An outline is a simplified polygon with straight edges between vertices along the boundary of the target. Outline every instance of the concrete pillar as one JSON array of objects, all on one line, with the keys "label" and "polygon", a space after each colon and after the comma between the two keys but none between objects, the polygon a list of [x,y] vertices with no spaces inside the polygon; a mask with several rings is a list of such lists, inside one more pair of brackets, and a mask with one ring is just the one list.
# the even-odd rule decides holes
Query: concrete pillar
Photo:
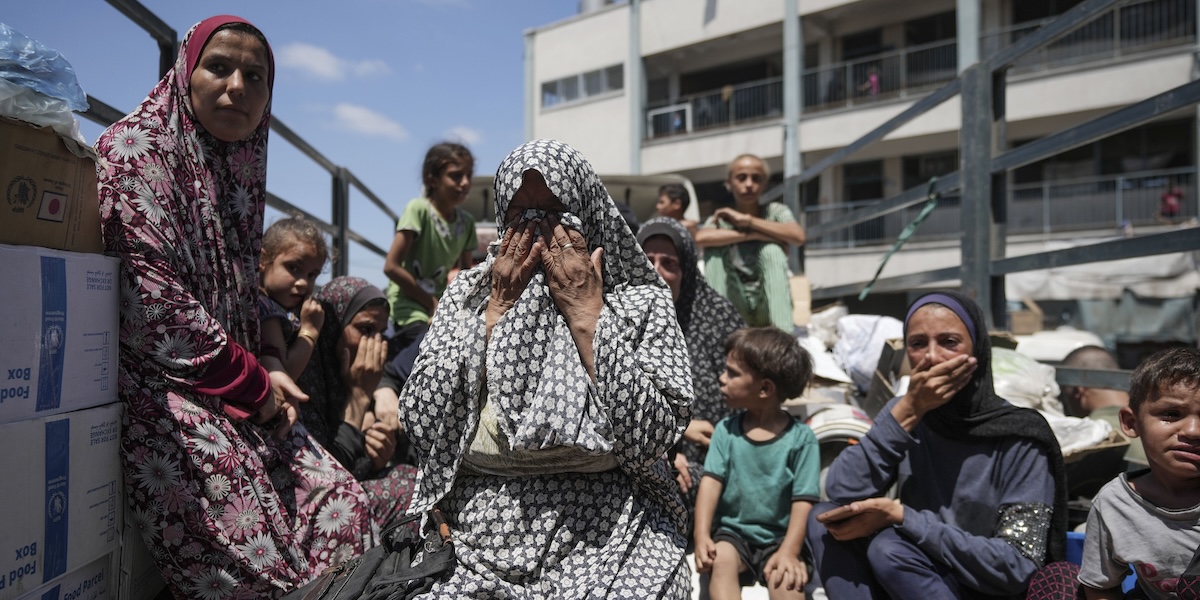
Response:
[{"label": "concrete pillar", "polygon": [[960,73],[980,60],[980,19],[981,11],[980,6],[981,0],[956,0],[957,39],[958,69]]}]

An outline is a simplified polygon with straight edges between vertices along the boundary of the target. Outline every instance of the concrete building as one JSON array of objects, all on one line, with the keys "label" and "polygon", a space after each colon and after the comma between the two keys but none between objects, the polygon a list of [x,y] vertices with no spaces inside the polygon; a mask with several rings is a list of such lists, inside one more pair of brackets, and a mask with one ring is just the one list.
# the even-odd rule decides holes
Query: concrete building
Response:
[{"label": "concrete building", "polygon": [[[635,19],[629,2],[581,1],[579,15],[526,32],[526,136],[559,138],[579,148],[601,173],[682,174],[694,182],[703,216],[729,200],[721,185],[727,161],[745,151],[765,157],[779,181],[785,164],[785,0],[641,0]],[[801,103],[797,125],[800,162],[808,166],[861,136],[955,77],[964,65],[1008,45],[1081,2],[1075,0],[798,0],[800,27]],[[1188,82],[1195,76],[1197,0],[1133,0],[1104,12],[1083,28],[1022,60],[1007,76],[1007,137],[1011,147],[1085,121]],[[1196,215],[1196,109],[1188,108],[1146,125],[1013,171],[1011,175],[1008,254],[1038,252],[1057,239],[1112,235],[1123,225],[1157,227],[1156,211],[1165,190],[1177,185],[1184,194],[1185,217]],[[807,224],[819,223],[959,168],[960,102],[955,97],[804,185],[799,195]],[[817,288],[869,280],[882,254],[917,211],[912,208],[812,241],[806,249],[805,270]],[[889,262],[889,276],[957,264],[960,224],[956,198],[944,198],[906,251]]]}]

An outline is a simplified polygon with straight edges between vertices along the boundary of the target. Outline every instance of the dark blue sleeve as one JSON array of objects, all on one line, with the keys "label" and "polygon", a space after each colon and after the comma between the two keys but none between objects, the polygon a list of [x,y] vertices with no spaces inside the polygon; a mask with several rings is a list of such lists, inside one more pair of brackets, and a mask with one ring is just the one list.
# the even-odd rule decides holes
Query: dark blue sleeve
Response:
[{"label": "dark blue sleeve", "polygon": [[857,445],[852,445],[843,450],[831,465],[826,476],[826,493],[832,502],[845,505],[851,502],[868,498],[883,496],[896,480],[899,467],[910,449],[918,442],[896,422],[890,412],[891,406],[899,399],[893,399],[879,413],[873,426]]},{"label": "dark blue sleeve", "polygon": [[[1010,595],[1023,592],[1030,578],[1039,567],[1044,554],[1049,522],[1048,518],[1042,523],[1029,512],[1017,513],[1026,515],[1007,526],[1003,521],[1006,511],[1033,511],[1046,516],[1053,505],[1054,481],[1049,470],[1049,461],[1045,451],[1031,442],[1020,440],[1010,444],[997,454],[1003,480],[997,520],[997,534],[993,537],[977,536],[942,521],[937,513],[905,507],[904,522],[895,528],[933,559],[948,566],[959,582],[982,592],[995,595]],[[1031,557],[1027,553],[1035,553],[1037,560]]]}]

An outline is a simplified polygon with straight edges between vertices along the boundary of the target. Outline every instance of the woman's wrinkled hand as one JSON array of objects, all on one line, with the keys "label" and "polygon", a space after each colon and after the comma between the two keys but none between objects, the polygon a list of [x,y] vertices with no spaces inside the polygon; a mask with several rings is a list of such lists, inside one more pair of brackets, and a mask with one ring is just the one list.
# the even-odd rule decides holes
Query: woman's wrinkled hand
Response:
[{"label": "woman's wrinkled hand", "polygon": [[816,516],[817,520],[825,525],[830,534],[838,541],[846,541],[868,537],[888,526],[902,524],[904,507],[897,501],[887,498],[877,497],[854,502],[831,510]]},{"label": "woman's wrinkled hand", "polygon": [[564,227],[556,215],[550,214],[539,223],[545,248],[540,254],[550,294],[559,310],[571,327],[583,324],[594,324],[599,318],[603,306],[602,247],[589,252],[588,244],[580,232]]},{"label": "woman's wrinkled hand", "polygon": [[373,465],[376,470],[382,469],[388,465],[394,455],[397,444],[397,432],[395,428],[383,421],[376,421],[374,413],[367,412],[363,421],[363,431],[365,438],[365,450]]},{"label": "woman's wrinkled hand", "polygon": [[681,492],[685,494],[690,490],[693,484],[689,468],[690,463],[683,453],[679,451],[675,456],[673,465],[676,471],[676,480]]},{"label": "woman's wrinkled hand", "polygon": [[356,353],[351,357],[348,349],[344,351],[342,359],[343,367],[343,375],[349,384],[362,390],[369,400],[382,379],[383,369],[386,359],[387,345],[380,334],[361,338]]},{"label": "woman's wrinkled hand", "polygon": [[514,305],[528,285],[537,267],[541,262],[541,256],[544,250],[544,242],[537,239],[537,223],[532,221],[521,224],[516,224],[507,230],[501,242],[493,265],[491,291],[486,316],[489,328],[510,308]]}]

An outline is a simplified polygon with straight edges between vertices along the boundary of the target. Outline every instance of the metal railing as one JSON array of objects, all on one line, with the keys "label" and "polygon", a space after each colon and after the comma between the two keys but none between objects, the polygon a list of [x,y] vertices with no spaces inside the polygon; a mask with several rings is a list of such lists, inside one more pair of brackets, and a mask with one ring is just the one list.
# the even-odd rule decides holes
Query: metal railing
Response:
[{"label": "metal railing", "polygon": [[[1067,35],[1018,59],[1010,70],[1020,73],[1106,60],[1196,42],[1195,0],[1142,0],[1106,10]],[[910,47],[807,70],[802,74],[803,112],[814,113],[925,93],[957,77],[957,39]],[[671,104],[647,110],[646,136],[652,139],[701,131],[766,118],[782,117],[782,85],[779,77],[687,96]],[[982,56],[994,56],[1055,19],[1043,19],[984,32],[981,36]]]},{"label": "metal railing", "polygon": [[[349,227],[350,188],[358,190],[364,197],[395,222],[399,216],[347,168],[333,163],[282,122],[277,115],[272,115],[271,130],[277,137],[281,137],[331,175],[331,223],[307,212],[268,191],[267,203],[271,208],[290,214],[299,214],[313,221],[331,236],[333,243],[332,275],[336,277],[348,274],[350,242],[354,242],[363,248],[382,257],[386,257],[387,251],[369,241]],[[136,0],[106,0],[115,8],[148,33],[160,48],[160,77],[173,67],[179,44],[178,33]],[[81,115],[105,127],[124,117],[126,113],[88,95],[89,109]]]},{"label": "metal railing", "polygon": [[[828,155],[763,195],[763,203],[781,197],[786,188],[806,183],[919,116],[961,93],[962,121],[959,138],[962,170],[939,177],[932,190],[945,196],[960,192],[961,262],[956,266],[878,279],[872,287],[877,291],[901,291],[933,283],[958,281],[961,289],[984,307],[989,327],[1005,324],[1007,308],[1004,280],[1011,273],[1200,249],[1200,238],[1194,230],[1179,229],[1058,250],[1007,258],[1008,210],[1008,172],[1146,123],[1200,102],[1200,80],[1195,80],[1091,120],[1006,151],[997,150],[1007,147],[1005,101],[1009,71],[1017,61],[1067,36],[1122,4],[1122,0],[1085,0],[1056,19],[963,71],[960,75],[853,142]],[[923,203],[929,190],[927,185],[919,185],[873,205],[807,228],[808,238],[814,240]],[[868,283],[864,282],[813,289],[813,300],[827,300],[857,295]]]},{"label": "metal railing", "polygon": [[[1103,60],[1194,42],[1196,35],[1196,5],[1194,0],[1143,0],[1110,9],[1068,35],[1029,54],[1014,63],[1012,70],[1017,73],[1047,69]],[[989,56],[1009,46],[1053,20],[1043,19],[984,32],[981,36],[981,48],[985,56]]]},{"label": "metal railing", "polygon": [[777,119],[783,117],[783,101],[782,78],[777,77],[739,85],[730,85],[717,90],[687,96],[672,104],[649,109],[646,114],[646,135],[651,139],[737,125],[764,119]]},{"label": "metal railing", "polygon": [[[1197,216],[1196,168],[1182,168],[1097,177],[1062,179],[1013,186],[1008,203],[1008,233],[1049,235],[1084,230],[1117,230],[1182,221]],[[891,244],[905,227],[915,219],[922,206],[916,205],[862,222],[810,241],[806,246],[811,249],[827,249]],[[959,238],[962,233],[960,199],[956,193],[939,199],[937,206],[909,241],[933,241]],[[805,222],[811,227],[819,228],[864,208],[878,204],[880,200],[861,201],[805,207]],[[1159,216],[1158,211],[1163,194],[1172,186],[1177,186],[1184,196],[1182,212],[1169,220]]]},{"label": "metal railing", "polygon": [[911,47],[827,66],[806,70],[803,75],[804,110],[810,113],[906,96],[911,92],[924,92],[957,77],[957,40],[951,40]]}]

